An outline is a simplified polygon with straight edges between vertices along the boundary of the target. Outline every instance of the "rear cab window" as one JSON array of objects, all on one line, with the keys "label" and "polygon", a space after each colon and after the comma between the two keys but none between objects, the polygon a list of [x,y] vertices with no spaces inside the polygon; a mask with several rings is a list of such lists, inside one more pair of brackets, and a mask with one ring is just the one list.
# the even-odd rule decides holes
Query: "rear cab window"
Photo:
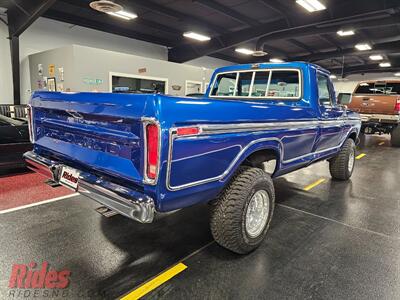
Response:
[{"label": "rear cab window", "polygon": [[358,85],[354,92],[354,94],[365,94],[396,95],[400,95],[400,82],[392,82],[379,81],[375,82],[363,82]]},{"label": "rear cab window", "polygon": [[222,73],[217,74],[210,92],[210,97],[223,98],[239,98],[264,99],[297,100],[301,98],[302,92],[302,80],[300,70],[296,69],[262,69],[258,70],[254,70],[238,71]]}]

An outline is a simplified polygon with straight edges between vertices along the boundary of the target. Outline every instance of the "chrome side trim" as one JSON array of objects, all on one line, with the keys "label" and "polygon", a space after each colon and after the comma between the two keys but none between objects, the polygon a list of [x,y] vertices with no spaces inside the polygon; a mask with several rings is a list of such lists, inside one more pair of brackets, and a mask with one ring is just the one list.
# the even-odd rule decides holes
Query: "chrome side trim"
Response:
[{"label": "chrome side trim", "polygon": [[[271,140],[279,142],[283,158],[284,156],[284,145],[282,141],[286,138],[313,134],[315,136],[317,132],[298,134],[300,135],[286,135],[281,138],[263,138],[254,140],[244,147],[240,151],[225,171],[221,175],[193,182],[188,183],[178,186],[172,186],[170,181],[171,175],[172,162],[191,158],[193,157],[187,157],[176,160],[172,160],[174,140],[178,138],[197,138],[205,135],[229,133],[242,132],[275,130],[280,129],[299,130],[316,129],[317,125],[319,127],[326,128],[334,126],[342,126],[346,124],[359,123],[361,119],[340,119],[336,120],[316,120],[292,122],[280,122],[258,123],[248,123],[230,124],[216,125],[212,124],[208,125],[195,125],[201,128],[199,135],[187,137],[178,137],[176,134],[178,128],[171,128],[169,132],[169,141],[167,167],[166,185],[168,190],[174,191],[214,181],[220,180],[228,174],[244,152],[251,146],[256,143]],[[313,152],[286,160],[281,160],[280,165],[285,164],[311,156],[339,149],[343,146],[344,141],[341,141],[339,145],[334,147],[324,149]],[[197,154],[196,156],[205,155],[203,154]],[[303,124],[303,127],[298,126]],[[237,146],[238,145],[234,145],[230,147]]]},{"label": "chrome side trim", "polygon": [[[144,117],[141,118],[142,123],[143,143],[143,152],[144,150],[143,157],[143,183],[151,185],[156,185],[158,180],[160,168],[161,142],[162,139],[161,134],[161,125],[160,127],[159,121],[154,118]],[[157,126],[158,128],[158,134],[159,138],[158,143],[158,159],[156,177],[157,178],[153,179],[148,178],[147,173],[147,135],[146,128],[148,124],[153,124]]]},{"label": "chrome side trim", "polygon": [[279,142],[283,150],[283,145],[280,139],[276,138],[264,138],[252,141],[245,147],[240,151],[228,167],[222,174],[215,177],[205,179],[185,184],[178,186],[172,186],[170,183],[171,166],[172,162],[173,142],[175,138],[176,130],[177,129],[173,129],[170,133],[170,139],[169,154],[167,166],[167,174],[166,185],[169,191],[174,191],[206,183],[219,180],[226,176],[229,173],[241,156],[248,148],[256,143],[260,142],[273,140]]}]

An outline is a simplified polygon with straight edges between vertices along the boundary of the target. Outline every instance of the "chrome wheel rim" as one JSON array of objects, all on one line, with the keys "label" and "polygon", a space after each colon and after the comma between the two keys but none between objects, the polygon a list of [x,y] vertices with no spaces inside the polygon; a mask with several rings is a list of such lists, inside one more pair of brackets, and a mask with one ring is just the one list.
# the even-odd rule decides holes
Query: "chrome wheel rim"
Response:
[{"label": "chrome wheel rim", "polygon": [[355,159],[355,152],[353,149],[350,153],[348,163],[348,169],[349,173],[351,173],[354,167]]},{"label": "chrome wheel rim", "polygon": [[270,201],[268,193],[264,190],[260,190],[255,193],[250,200],[246,213],[245,228],[248,235],[253,238],[258,237],[263,231],[266,225],[268,219],[269,213],[269,209]]}]

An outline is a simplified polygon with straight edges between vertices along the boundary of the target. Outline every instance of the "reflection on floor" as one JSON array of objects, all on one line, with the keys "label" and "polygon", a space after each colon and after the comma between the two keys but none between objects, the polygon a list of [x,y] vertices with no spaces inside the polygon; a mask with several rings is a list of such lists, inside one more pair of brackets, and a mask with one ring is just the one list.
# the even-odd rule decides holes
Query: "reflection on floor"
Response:
[{"label": "reflection on floor", "polygon": [[45,200],[70,194],[74,193],[73,192],[63,187],[59,187],[53,188],[46,184],[45,185],[46,178],[40,174],[29,172],[26,170],[17,170],[13,173],[0,175],[0,211],[3,210],[13,208],[38,202]]},{"label": "reflection on floor", "polygon": [[[208,205],[200,205],[158,217],[154,224],[139,224],[118,215],[110,218],[104,218],[94,210],[99,205],[80,196],[0,215],[2,243],[0,243],[0,271],[1,275],[0,298],[6,299],[14,289],[7,288],[12,264],[47,261],[57,270],[67,269],[71,271],[70,284],[64,291],[70,299],[80,299],[84,297],[98,299],[116,298],[128,292],[172,265],[182,260],[189,268],[148,294],[144,298],[187,299],[244,299],[261,298],[280,299],[284,298],[353,299],[400,299],[400,255],[400,191],[397,187],[400,174],[400,149],[390,147],[385,137],[372,136],[366,139],[366,144],[360,145],[358,152],[367,154],[356,163],[356,169],[350,182],[335,182],[330,179],[326,161],[275,180],[277,204],[271,228],[265,241],[260,248],[246,256],[236,255],[220,247],[212,240],[208,226]],[[322,178],[327,179],[307,192],[304,187]]]}]

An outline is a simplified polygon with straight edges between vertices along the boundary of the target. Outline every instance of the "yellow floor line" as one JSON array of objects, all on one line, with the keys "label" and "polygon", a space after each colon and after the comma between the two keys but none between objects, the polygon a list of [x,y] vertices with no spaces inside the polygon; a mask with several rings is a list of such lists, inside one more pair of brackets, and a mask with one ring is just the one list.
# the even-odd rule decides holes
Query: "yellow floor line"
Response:
[{"label": "yellow floor line", "polygon": [[364,153],[362,153],[357,156],[356,157],[357,161],[358,160],[364,157],[365,156],[367,155]]},{"label": "yellow floor line", "polygon": [[378,145],[380,146],[385,144],[385,142],[380,142]]},{"label": "yellow floor line", "polygon": [[188,267],[186,265],[182,263],[178,263],[178,264],[165,271],[157,276],[151,280],[145,283],[125,296],[120,299],[123,300],[131,300],[138,299],[144,296],[164,283],[183,271]]},{"label": "yellow floor line", "polygon": [[304,191],[308,191],[317,186],[325,181],[325,180],[326,179],[322,178],[309,185],[304,188]]}]

